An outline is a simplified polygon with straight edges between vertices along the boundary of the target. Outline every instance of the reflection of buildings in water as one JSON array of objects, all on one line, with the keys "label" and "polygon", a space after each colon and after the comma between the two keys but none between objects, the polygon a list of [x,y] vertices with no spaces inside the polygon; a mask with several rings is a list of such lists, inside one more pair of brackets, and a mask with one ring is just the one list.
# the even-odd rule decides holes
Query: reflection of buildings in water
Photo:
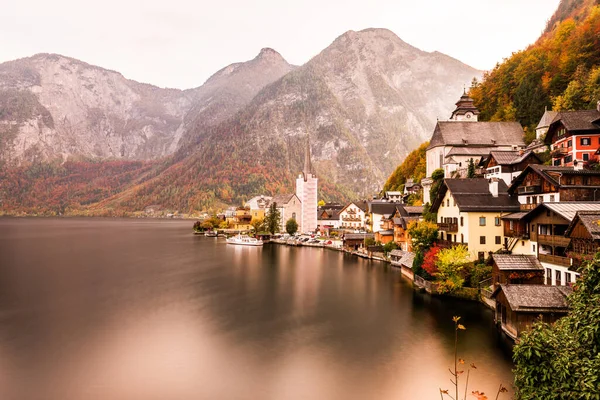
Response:
[{"label": "reflection of buildings in water", "polygon": [[254,246],[236,246],[228,245],[227,251],[233,251],[233,257],[232,274],[237,283],[241,283],[246,289],[255,289],[259,284],[262,273],[261,268],[263,261],[263,248]]},{"label": "reflection of buildings in water", "polygon": [[319,291],[322,282],[323,268],[326,268],[323,262],[323,253],[326,249],[305,249],[299,248],[294,251],[294,260],[291,264],[293,269],[293,300],[295,308],[301,316],[305,316],[309,314],[313,314],[318,303]]}]

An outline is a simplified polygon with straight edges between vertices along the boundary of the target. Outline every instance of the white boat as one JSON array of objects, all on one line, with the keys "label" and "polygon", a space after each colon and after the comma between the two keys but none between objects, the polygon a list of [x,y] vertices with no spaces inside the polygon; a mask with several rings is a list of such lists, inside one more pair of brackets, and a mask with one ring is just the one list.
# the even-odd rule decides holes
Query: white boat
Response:
[{"label": "white boat", "polygon": [[255,238],[250,237],[247,235],[238,235],[227,239],[227,243],[232,244],[240,245],[253,246],[261,246],[263,245],[263,241]]},{"label": "white boat", "polygon": [[207,231],[206,230],[205,235],[207,237],[217,237],[217,231],[209,231],[211,230]]}]

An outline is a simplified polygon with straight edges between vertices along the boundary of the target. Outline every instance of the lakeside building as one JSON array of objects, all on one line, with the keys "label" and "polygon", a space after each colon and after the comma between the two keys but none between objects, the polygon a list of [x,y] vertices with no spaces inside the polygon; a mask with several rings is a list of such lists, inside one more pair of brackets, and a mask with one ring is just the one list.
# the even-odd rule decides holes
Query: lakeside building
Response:
[{"label": "lakeside building", "polygon": [[347,229],[363,231],[366,229],[366,222],[367,218],[363,203],[355,203],[351,202],[346,205],[339,213],[340,223],[340,228]]},{"label": "lakeside building", "polygon": [[513,339],[517,339],[521,333],[530,329],[534,322],[541,320],[547,323],[552,323],[568,313],[569,308],[567,298],[572,291],[571,287],[559,286],[531,285],[512,285],[502,284],[497,286],[492,295],[496,302],[495,321],[507,335]]},{"label": "lakeside building", "polygon": [[299,232],[307,233],[316,231],[318,223],[317,222],[317,212],[318,202],[317,198],[318,180],[313,171],[310,156],[310,145],[309,138],[307,137],[304,167],[302,171],[296,180],[296,194],[301,203],[301,210],[299,214],[299,220],[297,220],[299,224]]},{"label": "lakeside building", "polygon": [[437,169],[443,169],[445,177],[449,178],[454,174],[461,176],[466,176],[468,165],[472,159],[475,163],[483,157],[487,157],[491,151],[501,151],[520,150],[526,148],[523,139],[523,127],[517,122],[477,122],[478,109],[473,105],[473,100],[464,92],[456,105],[449,121],[438,121],[435,128],[426,151],[426,177],[421,182],[423,189],[423,203],[431,203],[429,191],[433,182],[430,175]]},{"label": "lakeside building", "polygon": [[392,202],[384,200],[373,200],[367,202],[366,217],[366,222],[367,230],[371,232],[375,233],[382,230],[387,230],[385,227],[384,220],[389,218],[394,212],[396,208],[397,203]]},{"label": "lakeside building", "polygon": [[501,284],[536,284],[540,285],[544,284],[544,268],[535,255],[493,254],[492,281],[494,288]]},{"label": "lakeside building", "polygon": [[269,205],[269,206],[274,203],[276,204],[276,208],[279,210],[281,218],[280,221],[280,231],[285,233],[285,228],[286,222],[290,219],[294,219],[298,222],[299,217],[302,211],[302,204],[299,198],[296,194],[281,194],[273,196]]},{"label": "lakeside building", "polygon": [[505,249],[515,254],[528,254],[535,255],[540,261],[545,270],[545,285],[571,285],[580,275],[570,256],[572,246],[570,237],[565,236],[568,228],[579,212],[600,213],[600,202],[589,202],[575,201],[573,202],[547,202],[539,204],[536,208],[528,212],[520,212],[502,217],[504,225]]},{"label": "lakeside building", "polygon": [[342,223],[340,216],[343,206],[335,203],[330,203],[318,208],[317,215],[318,213],[317,222],[318,226],[321,233],[328,235],[331,230],[336,230],[340,228]]},{"label": "lakeside building", "polygon": [[264,219],[266,211],[271,203],[272,197],[270,196],[259,195],[254,197],[247,201],[244,205],[245,207],[249,208],[251,215],[253,219]]},{"label": "lakeside building", "polygon": [[490,252],[494,252],[503,248],[502,238],[503,230],[501,218],[503,215],[519,211],[519,205],[516,199],[509,196],[507,192],[507,186],[502,180],[494,179],[490,182],[483,178],[473,178],[471,179],[444,179],[437,196],[433,201],[431,212],[437,213],[438,221],[439,238],[438,243],[446,247],[462,244],[466,245],[472,261],[485,259]]},{"label": "lakeside building", "polygon": [[526,151],[520,150],[518,151],[491,151],[487,157],[481,159],[481,163],[485,171],[485,179],[500,178],[508,185],[522,173],[528,165],[535,164],[542,164],[542,163],[538,156],[532,151]]},{"label": "lakeside building", "polygon": [[595,152],[600,146],[600,100],[596,109],[590,110],[568,111],[558,112],[548,128],[544,141],[546,144],[551,146],[552,164],[555,166],[571,166],[599,161],[595,158]]}]

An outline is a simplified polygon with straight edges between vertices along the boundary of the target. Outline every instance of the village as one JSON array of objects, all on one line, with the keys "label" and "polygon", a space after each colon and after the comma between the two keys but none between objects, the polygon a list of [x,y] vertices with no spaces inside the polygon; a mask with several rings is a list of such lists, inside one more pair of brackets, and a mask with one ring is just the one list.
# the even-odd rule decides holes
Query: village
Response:
[{"label": "village", "polygon": [[[232,207],[215,217],[225,232],[254,232],[263,240],[282,244],[320,246],[390,263],[418,288],[433,294],[442,294],[480,301],[494,310],[496,323],[509,338],[516,339],[538,319],[551,323],[568,312],[567,296],[580,276],[579,267],[600,249],[600,100],[596,109],[558,112],[546,110],[536,129],[536,139],[527,146],[523,138],[523,127],[517,122],[478,122],[479,112],[466,92],[459,99],[449,120],[437,122],[426,152],[426,177],[419,182],[408,179],[402,191],[385,191],[371,199],[344,204],[317,202],[318,181],[311,164],[310,147],[307,139],[304,167],[296,180],[296,193],[271,196],[258,195],[247,201],[243,207]],[[279,225],[268,233],[261,223],[276,209]],[[198,222],[196,227],[200,231],[212,226]],[[421,198],[420,205],[409,205],[414,197]]]}]

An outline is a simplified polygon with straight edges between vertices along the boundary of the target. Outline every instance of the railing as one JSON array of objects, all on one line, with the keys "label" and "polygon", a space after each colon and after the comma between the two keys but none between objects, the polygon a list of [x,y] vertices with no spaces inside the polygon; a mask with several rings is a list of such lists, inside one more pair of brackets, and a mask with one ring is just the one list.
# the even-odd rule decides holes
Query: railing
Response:
[{"label": "railing", "polygon": [[536,185],[522,186],[518,187],[517,190],[518,194],[535,194],[540,193],[542,188],[541,184],[534,184]]},{"label": "railing", "polygon": [[527,240],[529,239],[529,233],[524,231],[516,230],[505,229],[504,232],[504,236],[506,237],[510,237]]},{"label": "railing", "polygon": [[458,230],[458,223],[447,223],[443,222],[445,223],[438,223],[438,229],[443,231],[452,232],[457,232]]},{"label": "railing", "polygon": [[571,240],[571,239],[563,236],[553,235],[538,234],[537,237],[537,241],[542,244],[546,244],[555,246],[566,247],[568,246]]},{"label": "railing", "polygon": [[492,279],[494,278],[489,278],[479,282],[479,287],[481,294],[482,295],[488,299],[490,299],[493,292],[492,291]]},{"label": "railing", "polygon": [[569,149],[566,147],[558,147],[554,149],[551,152],[552,157],[560,157],[568,154],[569,153]]},{"label": "railing", "polygon": [[468,247],[468,243],[454,242],[446,240],[437,239],[436,242],[437,243],[439,247],[445,248],[449,248],[454,247],[459,245],[463,245]]},{"label": "railing", "polygon": [[532,204],[520,204],[520,210],[523,211],[527,211],[532,210],[538,206],[538,204],[534,203]]},{"label": "railing", "polygon": [[342,219],[344,221],[360,222],[361,220],[362,219],[358,216],[354,217],[355,216],[343,216]]},{"label": "railing", "polygon": [[567,257],[543,254],[538,254],[538,258],[540,262],[546,262],[557,265],[562,266],[568,267],[571,266],[571,259]]}]

